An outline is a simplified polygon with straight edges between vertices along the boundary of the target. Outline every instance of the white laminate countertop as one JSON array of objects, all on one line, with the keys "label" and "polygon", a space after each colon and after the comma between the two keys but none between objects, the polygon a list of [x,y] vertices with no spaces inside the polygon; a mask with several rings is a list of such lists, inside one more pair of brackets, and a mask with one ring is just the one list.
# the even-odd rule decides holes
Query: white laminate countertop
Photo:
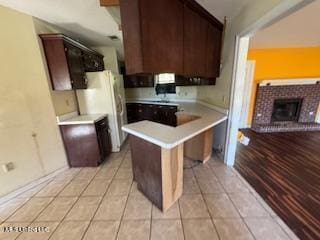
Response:
[{"label": "white laminate countertop", "polygon": [[183,103],[178,103],[180,111],[176,113],[176,115],[183,114],[192,115],[200,117],[199,119],[195,120],[179,126],[173,127],[154,122],[148,121],[142,121],[122,126],[122,130],[137,137],[141,138],[152,143],[164,148],[170,149],[215,126],[227,119],[227,114],[222,113],[215,110],[209,107],[199,103],[185,103],[181,102]]},{"label": "white laminate countertop", "polygon": [[148,100],[150,101],[146,100],[127,100],[126,103],[136,103],[147,104],[160,105],[175,106],[179,106],[179,103],[175,102],[169,102],[158,100]]},{"label": "white laminate countertop", "polygon": [[104,114],[92,114],[88,115],[80,115],[74,116],[70,118],[58,121],[58,125],[68,125],[85,124],[93,124],[106,117],[108,115]]}]

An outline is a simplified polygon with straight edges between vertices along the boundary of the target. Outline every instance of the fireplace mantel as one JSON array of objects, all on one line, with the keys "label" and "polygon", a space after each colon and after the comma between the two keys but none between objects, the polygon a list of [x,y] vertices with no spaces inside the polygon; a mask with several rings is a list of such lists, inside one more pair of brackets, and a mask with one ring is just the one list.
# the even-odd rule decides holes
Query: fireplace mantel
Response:
[{"label": "fireplace mantel", "polygon": [[267,86],[280,86],[299,85],[309,85],[320,84],[320,77],[318,78],[306,78],[288,79],[276,79],[264,80],[261,82],[259,84],[260,87]]}]

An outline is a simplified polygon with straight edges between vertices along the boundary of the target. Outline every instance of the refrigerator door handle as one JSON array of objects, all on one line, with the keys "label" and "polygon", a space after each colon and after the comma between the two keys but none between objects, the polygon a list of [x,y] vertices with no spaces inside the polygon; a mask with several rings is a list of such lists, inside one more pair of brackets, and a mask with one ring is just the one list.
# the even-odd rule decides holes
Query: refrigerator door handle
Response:
[{"label": "refrigerator door handle", "polygon": [[124,110],[122,97],[120,96],[122,95],[118,94],[119,99],[121,108],[120,115],[123,115]]}]

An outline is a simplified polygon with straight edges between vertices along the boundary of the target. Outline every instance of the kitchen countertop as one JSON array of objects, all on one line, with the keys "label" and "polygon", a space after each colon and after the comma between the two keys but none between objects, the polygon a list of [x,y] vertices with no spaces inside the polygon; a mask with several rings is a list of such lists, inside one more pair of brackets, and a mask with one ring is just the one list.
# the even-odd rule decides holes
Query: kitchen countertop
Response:
[{"label": "kitchen countertop", "polygon": [[[179,106],[180,111],[176,113],[176,115],[183,114],[196,116],[201,117],[198,119],[179,126],[173,127],[150,121],[142,121],[126,125],[122,127],[122,130],[137,137],[141,138],[163,148],[170,149],[213,127],[226,120],[227,118],[227,114],[217,111],[210,107],[200,103],[195,102],[193,103],[180,102],[176,102]],[[134,101],[137,102],[143,103],[143,101]],[[153,103],[151,102],[145,102],[146,103]]]},{"label": "kitchen countertop", "polygon": [[104,114],[91,114],[89,115],[79,115],[71,117],[67,119],[59,120],[58,118],[58,125],[68,125],[85,124],[93,124],[106,117],[108,115]]},{"label": "kitchen countertop", "polygon": [[169,102],[157,100],[141,100],[143,101],[137,100],[127,100],[126,103],[134,103],[149,104],[160,105],[175,106],[179,106],[179,103],[175,102]]}]

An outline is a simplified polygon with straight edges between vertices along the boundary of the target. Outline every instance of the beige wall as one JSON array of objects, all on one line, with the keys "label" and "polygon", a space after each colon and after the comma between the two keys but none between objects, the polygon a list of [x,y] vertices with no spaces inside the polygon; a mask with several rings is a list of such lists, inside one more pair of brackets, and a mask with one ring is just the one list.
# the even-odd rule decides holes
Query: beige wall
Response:
[{"label": "beige wall", "polygon": [[252,0],[241,12],[237,17],[227,24],[225,41],[224,44],[224,48],[222,54],[222,70],[220,78],[218,78],[216,86],[204,86],[198,87],[198,98],[203,101],[225,108],[229,108],[229,103],[231,91],[232,81],[233,61],[234,63],[235,44],[236,34],[239,34],[252,24],[262,17],[268,12],[281,4],[287,3],[289,4],[295,2],[301,2],[301,0],[270,0],[266,1],[256,0]]},{"label": "beige wall", "polygon": [[[50,87],[50,92],[52,99],[56,115],[58,116],[61,115],[75,111],[77,111],[77,103],[76,96],[74,91],[53,91],[51,86],[51,82],[49,81],[48,80]],[[43,21],[36,18],[33,18],[36,34],[51,33],[61,32],[60,31],[48,23]],[[42,53],[42,58],[44,67],[46,71],[47,77],[49,80],[49,75],[47,67],[45,58],[42,47],[41,39],[38,36],[38,43]]]},{"label": "beige wall", "polygon": [[113,47],[107,47],[101,46],[103,47],[93,47],[93,49],[102,54],[103,56],[104,54],[104,65],[106,70],[110,70],[115,73],[118,73],[119,75],[119,69],[117,52],[115,48]]},{"label": "beige wall", "polygon": [[[160,99],[158,98],[163,98],[163,94],[157,96],[154,88],[134,88],[130,89],[125,89],[126,99],[148,98],[155,98]],[[168,94],[166,98],[168,99],[185,100],[196,100],[198,92],[197,91],[197,87],[177,87],[176,91],[178,92],[175,94]]]},{"label": "beige wall", "polygon": [[0,6],[0,37],[1,41],[0,48],[1,55],[0,62],[0,74],[1,72],[0,84],[0,166],[9,162],[13,162],[15,169],[6,174],[0,167],[0,196],[10,192],[32,181],[67,165],[65,153],[56,121],[55,111],[52,102],[48,84],[47,75],[43,66],[43,62],[32,17]]}]

